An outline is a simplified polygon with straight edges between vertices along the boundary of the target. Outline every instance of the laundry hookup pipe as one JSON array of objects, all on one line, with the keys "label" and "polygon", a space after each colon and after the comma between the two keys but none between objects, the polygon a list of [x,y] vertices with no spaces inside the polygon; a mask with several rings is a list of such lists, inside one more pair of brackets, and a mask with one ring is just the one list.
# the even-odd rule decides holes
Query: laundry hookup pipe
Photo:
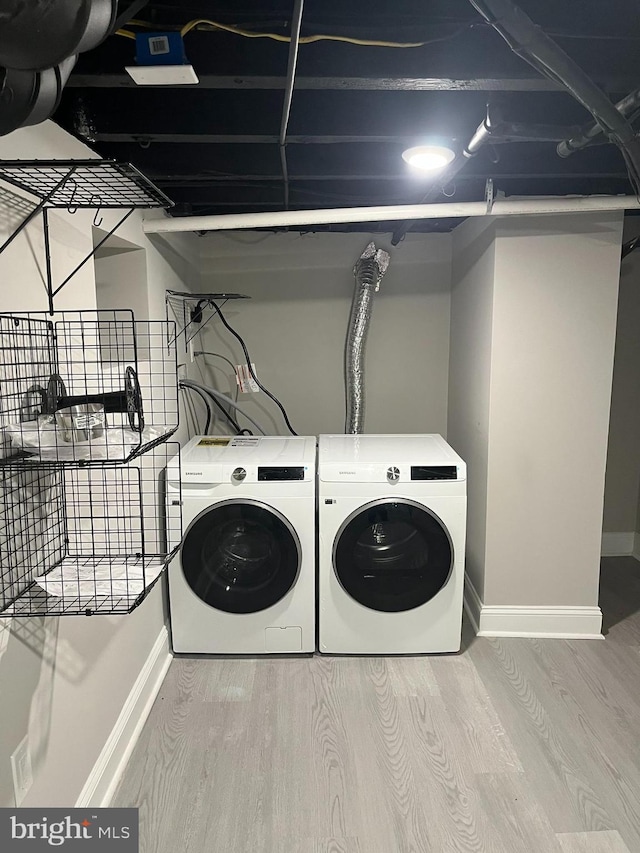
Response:
[{"label": "laundry hookup pipe", "polygon": [[388,268],[390,257],[388,253],[382,250],[377,250],[375,244],[370,242],[354,267],[355,284],[345,349],[345,375],[346,409],[345,434],[355,434],[363,432],[364,418],[364,361],[366,340],[371,318],[374,293],[379,290],[381,280]]},{"label": "laundry hookup pipe", "polygon": [[180,384],[184,387],[189,388],[189,387],[201,390],[222,402],[230,406],[244,416],[262,435],[266,434],[262,427],[239,405],[230,397],[209,386],[206,386],[191,380],[181,379]]}]

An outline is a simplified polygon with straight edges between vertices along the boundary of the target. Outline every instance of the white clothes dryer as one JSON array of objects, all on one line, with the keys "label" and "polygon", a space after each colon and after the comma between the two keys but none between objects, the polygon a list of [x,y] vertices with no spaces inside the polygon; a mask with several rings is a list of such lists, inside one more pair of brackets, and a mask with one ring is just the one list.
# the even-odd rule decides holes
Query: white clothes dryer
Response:
[{"label": "white clothes dryer", "polygon": [[321,435],[319,439],[318,476],[319,523],[319,648],[322,653],[355,654],[415,654],[459,651],[461,639],[466,523],[466,465],[440,435]]},{"label": "white clothes dryer", "polygon": [[[168,568],[172,642],[175,653],[255,654],[311,652],[315,649],[315,489],[316,437],[233,437],[198,436],[190,441],[181,453],[181,471],[184,535],[179,549]],[[168,500],[173,496],[169,477]]]}]

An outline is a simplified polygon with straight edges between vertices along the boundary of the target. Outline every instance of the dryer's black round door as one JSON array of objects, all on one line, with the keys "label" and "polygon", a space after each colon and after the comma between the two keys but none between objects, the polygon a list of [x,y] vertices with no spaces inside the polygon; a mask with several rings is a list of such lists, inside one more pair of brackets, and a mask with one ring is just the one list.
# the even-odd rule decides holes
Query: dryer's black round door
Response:
[{"label": "dryer's black round door", "polygon": [[386,612],[398,612],[412,609],[428,602],[446,585],[453,567],[453,547],[448,533],[442,521],[423,506],[408,500],[380,500],[367,505],[354,512],[342,526],[335,540],[333,556],[335,574],[346,592],[359,603],[374,610]]},{"label": "dryer's black round door", "polygon": [[189,585],[196,595],[211,607],[230,613],[253,613],[266,609],[281,600],[294,585],[300,568],[301,554],[299,541],[293,529],[284,517],[268,506],[248,500],[233,500],[219,503],[201,513],[188,528],[181,549],[182,570]]}]

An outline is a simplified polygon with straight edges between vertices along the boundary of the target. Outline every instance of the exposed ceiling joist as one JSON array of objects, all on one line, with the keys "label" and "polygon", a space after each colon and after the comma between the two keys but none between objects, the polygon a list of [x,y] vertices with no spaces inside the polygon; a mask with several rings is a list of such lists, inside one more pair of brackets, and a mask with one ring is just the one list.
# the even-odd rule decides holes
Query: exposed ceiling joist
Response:
[{"label": "exposed ceiling joist", "polygon": [[[281,179],[281,174],[258,175],[247,174],[229,175],[161,175],[149,175],[158,184],[169,187],[198,187],[210,184],[222,184],[246,181],[253,182],[278,183]],[[491,178],[501,181],[524,180],[555,180],[571,178],[575,179],[626,180],[626,172],[615,172],[541,173],[533,175],[527,172],[498,174],[494,172],[470,173],[459,175],[456,180],[464,182],[479,180],[483,181]],[[359,174],[341,175],[323,174],[289,175],[289,181],[310,182],[339,182],[380,181],[405,182],[416,179],[403,174]]]},{"label": "exposed ceiling joist", "polygon": [[[627,194],[632,191],[619,150],[595,127],[587,109],[567,93],[560,83],[522,61],[466,0],[395,0],[393,5],[362,0],[305,0],[302,39],[319,33],[346,39],[343,43],[324,39],[302,46],[292,75],[300,0],[249,1],[239,8],[236,0],[216,0],[215,20],[231,26],[231,32],[189,28],[184,48],[200,79],[199,85],[138,87],[123,69],[135,59],[134,33],[178,30],[212,12],[206,2],[148,0],[147,8],[126,26],[129,38],[113,37],[79,58],[54,119],[106,157],[129,160],[155,180],[177,202],[172,215],[278,209],[336,205],[360,206],[417,203],[431,187],[438,195],[443,189],[433,175],[418,176],[403,165],[402,150],[433,137],[458,152],[470,139],[490,104],[522,141],[515,145],[493,132],[481,155],[443,188],[446,197],[461,202],[481,200],[489,176],[507,197]],[[640,85],[637,58],[640,20],[627,12],[634,0],[616,0],[611,4],[586,3],[579,17],[558,0],[514,0],[530,8],[539,27],[562,42],[563,48],[614,103]],[[555,141],[561,135],[577,144],[584,136],[590,144],[567,161],[557,157]],[[420,220],[417,231],[454,227],[435,220]],[[638,130],[640,107],[634,101],[628,120]],[[134,9],[142,0],[121,0],[120,8]],[[392,49],[388,39],[398,48],[420,40],[416,49]],[[333,224],[319,228],[358,227]]]},{"label": "exposed ceiling joist", "polygon": [[[511,92],[560,92],[565,90],[553,81],[540,77],[453,78],[449,77],[355,77],[301,76],[296,78],[296,89],[336,91],[345,90],[368,91],[464,91]],[[285,90],[286,76],[223,76],[199,72],[199,83],[188,88],[195,89]],[[136,88],[134,81],[126,74],[72,74],[67,84],[67,88]],[[611,92],[625,92],[637,85],[637,79],[610,78],[598,81],[603,88]],[[184,86],[166,86],[144,88],[179,88],[185,90]]]},{"label": "exposed ceiling joist", "polygon": [[[135,142],[145,145],[153,143],[216,144],[279,144],[279,135],[274,135],[183,133],[139,133],[97,132],[95,136],[95,141],[114,143],[128,143]],[[380,144],[391,143],[407,144],[415,140],[415,135],[297,135],[287,135],[287,144],[318,145],[349,143],[376,143]]]}]

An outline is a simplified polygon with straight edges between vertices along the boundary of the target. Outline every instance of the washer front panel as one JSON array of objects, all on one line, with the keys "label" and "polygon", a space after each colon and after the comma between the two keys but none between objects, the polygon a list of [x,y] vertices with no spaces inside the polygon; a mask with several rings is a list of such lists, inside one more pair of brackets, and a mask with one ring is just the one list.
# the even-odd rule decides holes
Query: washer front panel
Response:
[{"label": "washer front panel", "polygon": [[235,499],[216,503],[199,514],[193,521],[186,532],[181,549],[181,566],[185,579],[192,590],[205,604],[222,612],[241,614],[254,613],[267,609],[282,600],[293,587],[299,574],[301,562],[301,546],[294,529],[284,516],[268,505],[249,499]]},{"label": "washer front panel", "polygon": [[360,604],[372,610],[391,613],[411,610],[425,604],[445,587],[451,575],[454,562],[454,550],[447,528],[438,516],[423,505],[408,499],[393,500],[386,498],[367,503],[352,513],[341,526],[335,538],[333,550],[333,569],[340,584],[347,594]]}]

